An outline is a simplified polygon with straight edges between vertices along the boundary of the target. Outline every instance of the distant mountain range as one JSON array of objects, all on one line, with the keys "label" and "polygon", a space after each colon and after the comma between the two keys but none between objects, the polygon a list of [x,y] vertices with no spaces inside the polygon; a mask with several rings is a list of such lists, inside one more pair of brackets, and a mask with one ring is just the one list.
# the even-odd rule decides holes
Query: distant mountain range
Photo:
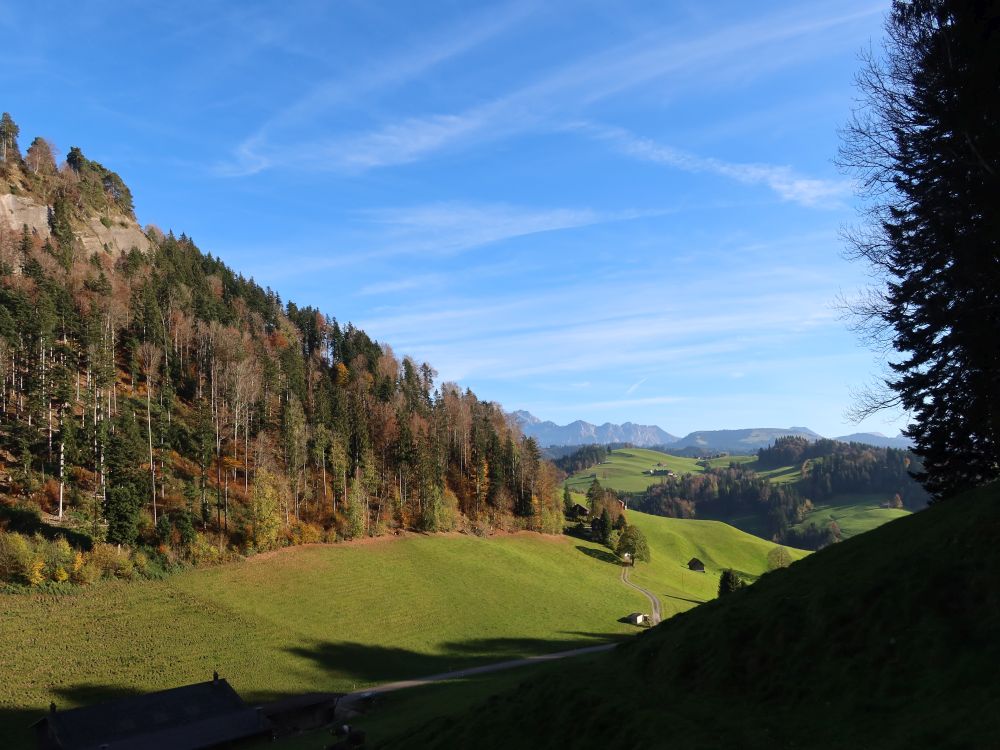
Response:
[{"label": "distant mountain range", "polygon": [[758,448],[766,447],[780,437],[793,436],[804,437],[810,440],[815,440],[823,437],[808,428],[795,426],[788,428],[756,428],[696,431],[679,440],[673,447],[682,448],[692,446],[707,452],[748,453],[756,452]]},{"label": "distant mountain range", "polygon": [[629,422],[619,425],[608,423],[599,426],[580,420],[561,426],[549,421],[542,421],[528,411],[514,411],[511,416],[515,419],[524,434],[535,438],[541,446],[587,445],[592,444],[629,443],[639,447],[674,444],[679,438],[656,426],[640,425]]},{"label": "distant mountain range", "polygon": [[[824,437],[806,427],[796,426],[785,428],[759,428],[695,431],[683,437],[677,437],[654,425],[642,425],[629,422],[620,425],[607,423],[598,426],[581,420],[565,425],[558,425],[551,421],[543,421],[527,411],[519,410],[510,415],[525,435],[534,437],[542,447],[621,443],[630,443],[637,447],[661,446],[688,452],[704,452],[751,453],[774,442],[778,437],[799,436],[814,440]],[[888,437],[879,433],[856,433],[834,438],[839,441],[864,443],[878,447],[907,448],[911,445],[909,439],[902,436]]]},{"label": "distant mountain range", "polygon": [[894,437],[889,437],[879,433],[854,433],[852,434],[838,437],[833,439],[843,442],[853,442],[866,444],[878,447],[883,447],[901,449],[910,449],[912,446],[912,441],[908,438],[902,435]]}]

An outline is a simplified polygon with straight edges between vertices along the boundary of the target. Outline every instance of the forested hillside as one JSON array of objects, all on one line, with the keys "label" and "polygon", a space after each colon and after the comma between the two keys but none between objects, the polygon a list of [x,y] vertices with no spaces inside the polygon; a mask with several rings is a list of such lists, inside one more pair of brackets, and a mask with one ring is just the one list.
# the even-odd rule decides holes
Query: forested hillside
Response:
[{"label": "forested hillside", "polygon": [[296,307],[199,250],[192,238],[146,226],[143,246],[119,251],[110,242],[93,252],[83,240],[95,218],[105,227],[134,225],[131,193],[120,177],[73,148],[59,169],[47,143],[38,137],[22,159],[14,120],[4,114],[0,190],[23,207],[43,206],[49,225],[12,227],[0,220],[0,498],[1,524],[39,509],[96,540],[131,545],[141,541],[178,557],[218,549],[260,550],[287,542],[383,534],[402,529],[561,529],[561,509],[555,490],[555,470],[506,418],[501,408],[451,384],[436,385],[432,366],[394,355],[391,348],[311,307]]},{"label": "forested hillside", "polygon": [[[759,450],[756,456],[727,456],[698,461],[636,448],[610,451],[601,446],[586,446],[555,460],[558,467],[572,474],[565,484],[569,490],[583,491],[596,479],[620,493],[630,507],[651,514],[677,518],[719,519],[762,537],[801,548],[816,549],[926,505],[930,496],[912,476],[922,470],[920,459],[910,451],[827,439],[812,440],[801,436],[786,436]],[[845,519],[852,529],[840,529],[836,518]]]}]

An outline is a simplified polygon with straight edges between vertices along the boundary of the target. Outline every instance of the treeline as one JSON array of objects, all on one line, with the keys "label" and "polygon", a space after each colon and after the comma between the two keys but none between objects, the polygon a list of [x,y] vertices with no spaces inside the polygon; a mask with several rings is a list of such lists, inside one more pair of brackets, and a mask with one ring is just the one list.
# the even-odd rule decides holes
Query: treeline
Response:
[{"label": "treeline", "polygon": [[725,517],[750,514],[760,516],[764,521],[768,535],[776,539],[783,539],[789,527],[801,521],[803,513],[812,507],[794,486],[773,484],[738,462],[724,468],[709,468],[703,473],[669,477],[632,499],[631,506],[640,511],[676,518],[713,517]]},{"label": "treeline", "polygon": [[757,469],[768,469],[791,465],[801,467],[802,475],[799,486],[802,493],[815,500],[823,500],[837,494],[850,493],[880,493],[892,497],[891,504],[912,509],[922,508],[928,503],[929,495],[912,475],[922,470],[919,458],[910,451],[823,439],[811,441],[795,435],[777,439],[773,445],[758,450]]},{"label": "treeline", "polygon": [[607,459],[613,449],[608,446],[595,444],[581,447],[567,455],[556,458],[553,462],[560,470],[569,475],[579,472],[601,463]]},{"label": "treeline", "polygon": [[[391,349],[311,307],[299,308],[199,251],[192,239],[147,227],[152,251],[85,255],[71,230],[98,206],[106,216],[131,217],[131,195],[118,178],[74,149],[63,168],[41,159],[37,172],[6,134],[4,172],[10,185],[44,203],[56,195],[50,236],[28,231],[0,236],[0,464],[0,492],[13,501],[32,503],[110,543],[180,546],[188,525],[225,545],[252,551],[302,539],[359,537],[410,529],[528,529],[559,532],[562,520],[555,467],[542,459],[538,446],[509,424],[501,409],[450,383],[437,386],[431,366],[395,356]],[[103,204],[89,186],[101,184]]]}]

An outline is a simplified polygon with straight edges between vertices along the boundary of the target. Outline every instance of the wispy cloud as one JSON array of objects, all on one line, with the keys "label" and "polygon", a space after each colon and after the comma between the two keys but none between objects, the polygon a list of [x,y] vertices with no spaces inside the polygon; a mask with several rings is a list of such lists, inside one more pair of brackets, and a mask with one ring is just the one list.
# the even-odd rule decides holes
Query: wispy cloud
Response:
[{"label": "wispy cloud", "polygon": [[416,289],[425,289],[430,286],[437,286],[442,280],[442,276],[438,274],[413,275],[405,278],[370,284],[364,286],[356,293],[361,296],[376,295],[401,292]]},{"label": "wispy cloud", "polygon": [[[350,96],[396,85],[461,54],[508,28],[524,15],[519,6],[465,35],[449,32],[447,44],[432,44],[387,63],[379,71],[343,85],[329,82],[273,118],[235,148],[235,162],[219,169],[226,174],[245,174],[276,166],[351,172],[411,163],[449,148],[533,131],[559,129],[562,121],[579,117],[582,109],[620,93],[644,85],[689,85],[695,72],[700,82],[737,73],[745,80],[757,71],[793,64],[824,49],[824,35],[884,11],[880,4],[844,11],[834,6],[823,11],[783,13],[748,23],[735,24],[694,38],[677,40],[677,28],[656,28],[638,38],[586,55],[518,87],[456,111],[404,116],[364,131],[324,135],[290,149],[274,142],[274,132],[291,123],[309,122]],[[829,188],[776,167],[761,165],[731,165],[704,160],[699,171],[710,171],[753,184],[762,183],[793,200],[820,201]]]},{"label": "wispy cloud", "polygon": [[624,395],[631,395],[642,385],[648,380],[648,377],[644,377],[627,388]]},{"label": "wispy cloud", "polygon": [[[493,244],[534,235],[659,216],[669,213],[671,209],[600,211],[583,208],[532,208],[514,205],[461,202],[440,202],[401,207],[368,210],[357,214],[364,226],[351,239],[352,251],[298,256],[292,264],[285,258],[256,266],[251,271],[256,275],[274,280],[406,256],[417,256],[424,259],[443,259]],[[356,292],[363,295],[416,287],[406,280],[369,285]],[[477,268],[474,275],[478,278],[515,269],[500,262]],[[443,275],[423,276],[424,281],[443,280]],[[448,274],[454,278],[457,271],[450,269]]]},{"label": "wispy cloud", "polygon": [[616,211],[599,211],[586,208],[534,208],[504,204],[485,204],[462,202],[444,202],[369,211],[365,215],[372,223],[382,228],[381,242],[388,246],[387,252],[447,255],[506,240],[542,233],[574,229],[599,224],[631,220],[659,215],[666,211],[632,209]]},{"label": "wispy cloud", "polygon": [[806,177],[798,174],[789,166],[754,163],[740,163],[700,156],[638,136],[624,129],[585,123],[573,126],[578,130],[610,143],[622,153],[637,159],[693,173],[706,173],[721,176],[747,185],[764,185],[783,199],[812,207],[838,207],[853,190],[852,182],[845,180],[829,180]]},{"label": "wispy cloud", "polygon": [[283,134],[311,125],[346,105],[352,105],[369,94],[396,87],[472,50],[514,26],[530,14],[531,4],[524,2],[514,2],[472,15],[430,37],[422,44],[370,66],[359,66],[360,73],[350,76],[340,75],[319,83],[304,95],[275,113],[235,148],[233,160],[216,165],[218,174],[234,176],[253,174],[274,166],[292,166],[325,169],[366,169],[398,163],[406,163],[480,125],[471,115],[442,115],[423,118],[411,117],[364,134],[319,139],[289,147]]}]

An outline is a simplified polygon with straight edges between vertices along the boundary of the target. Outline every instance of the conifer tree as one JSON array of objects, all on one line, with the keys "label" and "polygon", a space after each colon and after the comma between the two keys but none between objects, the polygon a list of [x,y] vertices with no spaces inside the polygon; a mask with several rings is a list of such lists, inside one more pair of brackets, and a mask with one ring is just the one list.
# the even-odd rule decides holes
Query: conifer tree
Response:
[{"label": "conifer tree", "polygon": [[19,128],[9,113],[5,112],[0,115],[0,162],[6,164],[10,162],[15,162],[20,160],[20,154],[18,149],[17,138],[19,134]]},{"label": "conifer tree", "polygon": [[925,462],[920,478],[939,500],[1000,476],[1000,265],[1000,214],[996,196],[1000,194],[1000,3],[969,0],[895,0],[888,21],[884,58],[871,57],[858,80],[866,105],[848,125],[840,161],[862,179],[869,223],[851,237],[853,251],[879,274],[885,283],[857,306],[863,331],[898,352],[885,381],[888,390],[870,395],[859,407],[860,417],[887,406],[900,406],[913,416],[906,433]]}]

